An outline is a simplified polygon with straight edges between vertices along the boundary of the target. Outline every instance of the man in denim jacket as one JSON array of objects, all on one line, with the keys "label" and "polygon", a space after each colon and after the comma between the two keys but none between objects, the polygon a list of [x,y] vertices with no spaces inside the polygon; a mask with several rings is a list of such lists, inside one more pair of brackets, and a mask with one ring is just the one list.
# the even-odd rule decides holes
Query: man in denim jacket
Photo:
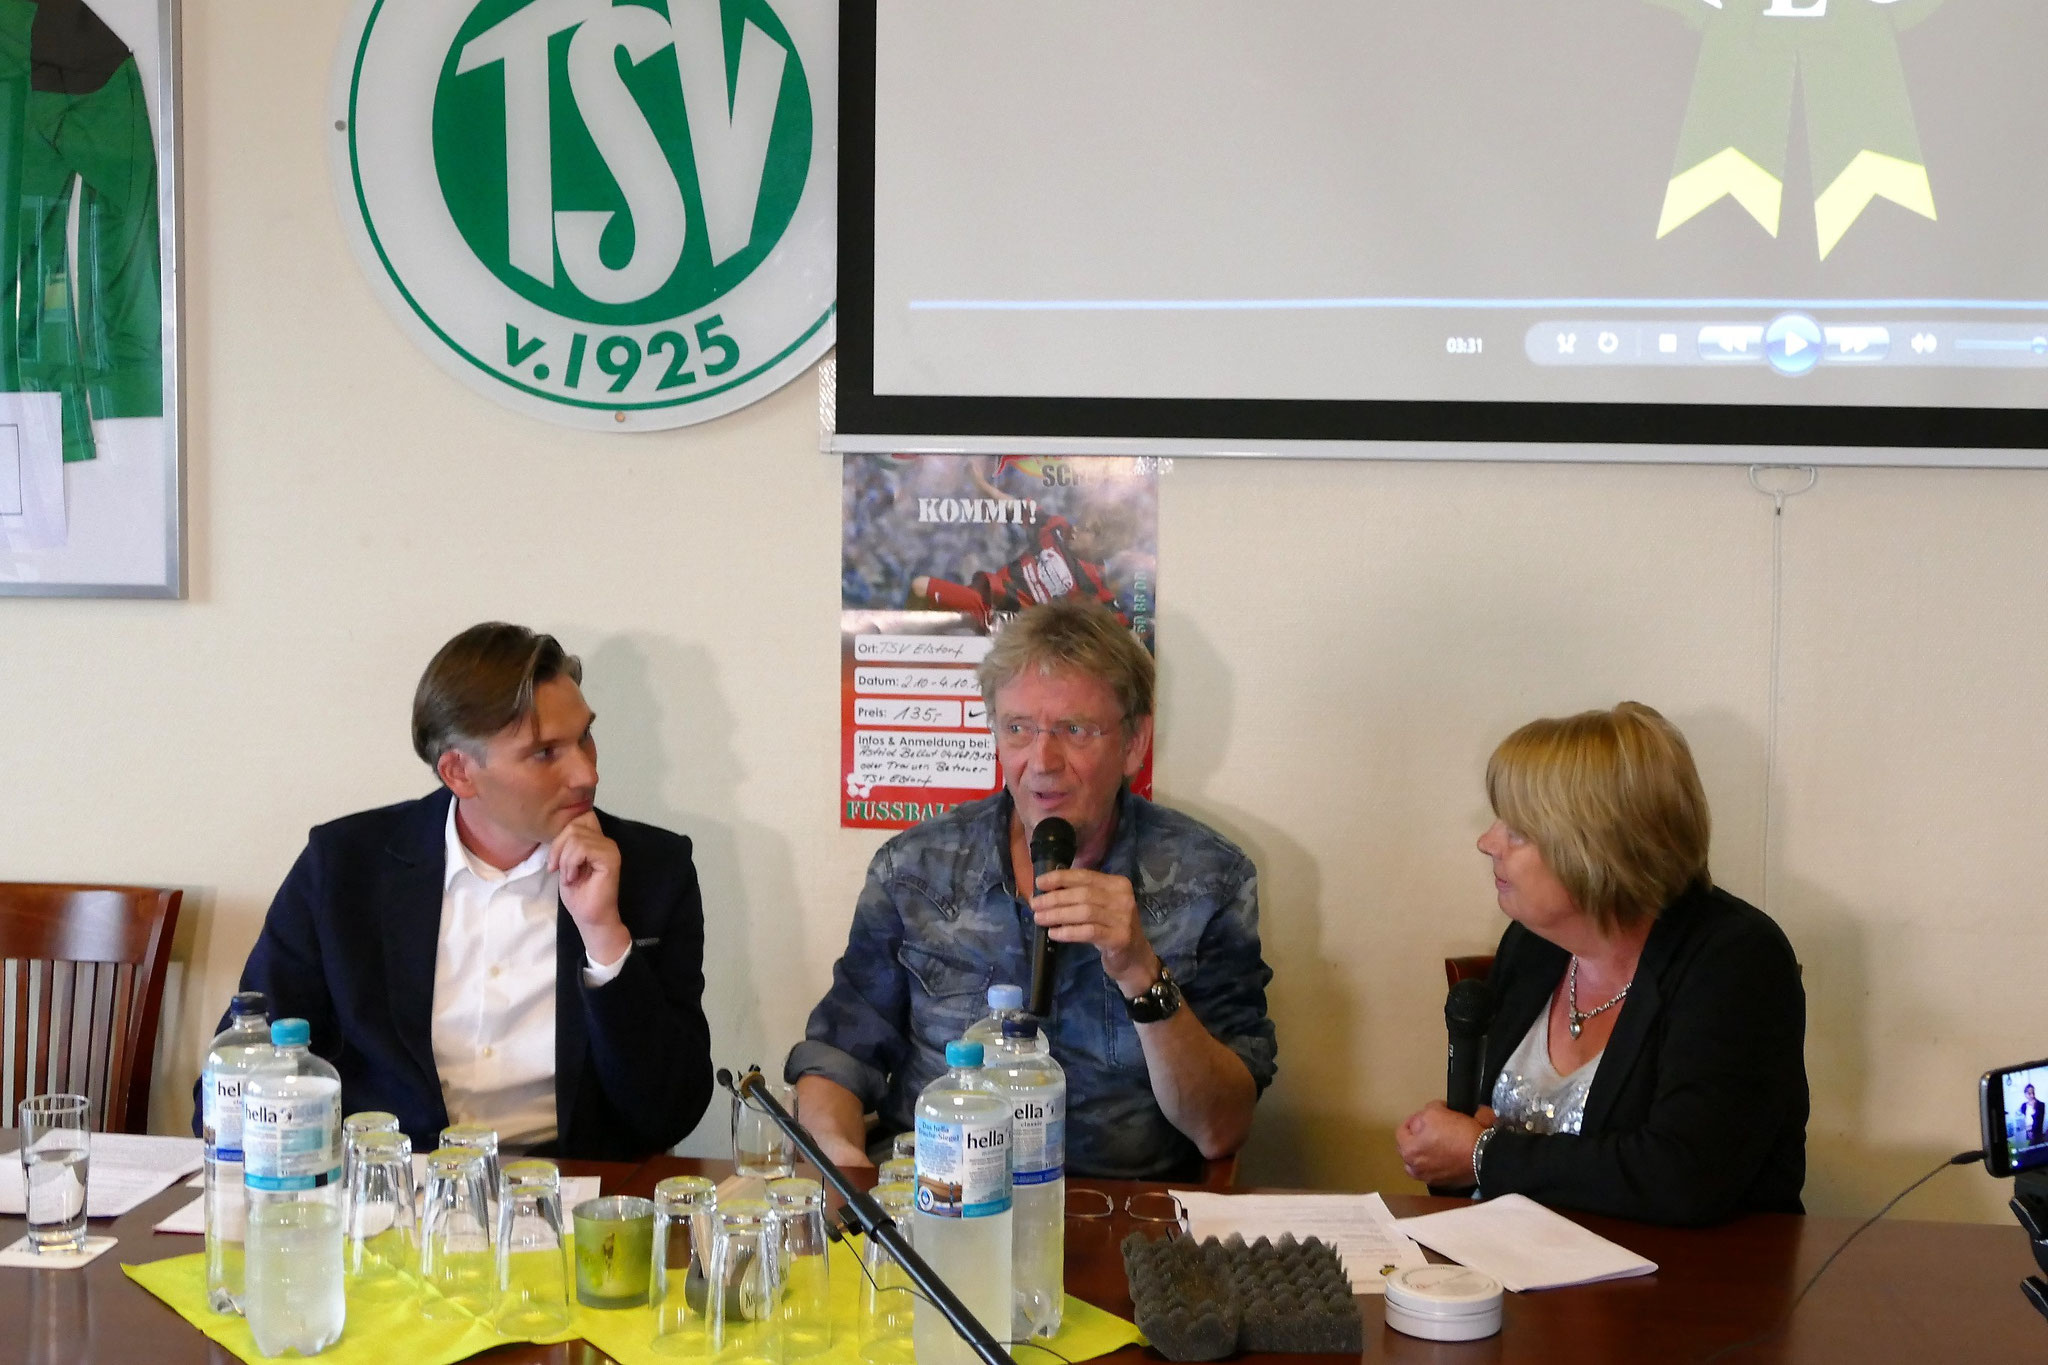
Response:
[{"label": "man in denim jacket", "polygon": [[[1129,793],[1124,783],[1141,768],[1152,738],[1153,660],[1114,616],[1097,604],[1065,599],[1026,610],[1005,628],[979,671],[1005,773],[1005,790],[900,833],[877,852],[858,903],[847,948],[787,1065],[802,1119],[835,1162],[866,1166],[864,1113],[878,1113],[877,1147],[913,1125],[916,1095],[945,1069],[943,1048],[983,1014],[989,984],[1028,984],[1035,924],[1057,944],[1048,1038],[1068,1078],[1067,1156],[1070,1173],[1111,1178],[1183,1178],[1203,1160],[1237,1151],[1249,1132],[1255,1100],[1275,1075],[1276,1041],[1263,990],[1272,973],[1260,956],[1255,868],[1242,851],[1200,823]],[[1074,867],[1037,877],[1032,895],[1031,830],[1050,815],[1067,819],[1077,834]]]}]

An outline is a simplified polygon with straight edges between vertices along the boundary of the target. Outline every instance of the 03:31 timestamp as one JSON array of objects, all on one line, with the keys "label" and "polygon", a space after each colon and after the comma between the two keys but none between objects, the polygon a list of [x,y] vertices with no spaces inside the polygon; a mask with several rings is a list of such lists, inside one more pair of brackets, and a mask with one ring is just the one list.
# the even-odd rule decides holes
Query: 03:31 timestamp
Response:
[{"label": "03:31 timestamp", "polygon": [[1445,350],[1448,355],[1478,355],[1483,353],[1484,338],[1476,336],[1451,336],[1446,339]]}]

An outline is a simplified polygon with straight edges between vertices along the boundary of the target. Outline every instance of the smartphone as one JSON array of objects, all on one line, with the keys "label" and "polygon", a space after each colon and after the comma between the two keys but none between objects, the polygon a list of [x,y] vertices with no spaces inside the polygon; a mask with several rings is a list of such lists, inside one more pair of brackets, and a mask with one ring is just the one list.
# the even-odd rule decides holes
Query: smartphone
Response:
[{"label": "smartphone", "polygon": [[1985,1166],[1992,1176],[2004,1177],[2048,1164],[2048,1059],[1988,1071],[1980,1078],[1980,1114]]}]

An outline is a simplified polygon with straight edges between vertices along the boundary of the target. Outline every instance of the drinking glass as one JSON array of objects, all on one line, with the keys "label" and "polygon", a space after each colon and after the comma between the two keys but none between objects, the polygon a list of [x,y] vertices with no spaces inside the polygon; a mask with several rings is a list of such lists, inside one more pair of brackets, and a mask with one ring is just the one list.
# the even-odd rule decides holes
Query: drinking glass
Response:
[{"label": "drinking glass", "polygon": [[916,1136],[914,1129],[894,1135],[892,1142],[892,1157],[908,1159],[913,1159],[915,1154]]},{"label": "drinking glass", "polygon": [[459,1149],[474,1149],[485,1157],[484,1182],[487,1205],[494,1218],[501,1174],[497,1131],[486,1126],[471,1124],[458,1124],[444,1128],[440,1135],[440,1150]]},{"label": "drinking glass", "polygon": [[883,1162],[879,1168],[877,1184],[882,1185],[898,1183],[915,1184],[915,1163],[913,1157],[903,1156],[895,1156]]},{"label": "drinking glass", "polygon": [[776,1301],[781,1286],[778,1221],[765,1199],[726,1200],[718,1209],[708,1288],[712,1365],[783,1365],[782,1322]]},{"label": "drinking glass", "polygon": [[357,1140],[370,1133],[400,1132],[399,1120],[394,1114],[383,1111],[362,1111],[345,1117],[342,1144],[344,1189],[353,1165]]},{"label": "drinking glass", "polygon": [[[877,1237],[866,1238],[862,1253],[865,1270],[859,1313],[859,1354],[866,1365],[914,1365],[913,1326],[915,1296],[913,1283],[902,1265]],[[894,1182],[877,1185],[871,1195],[907,1241],[911,1235],[915,1188],[911,1182]]]},{"label": "drinking glass", "polygon": [[652,1349],[667,1356],[703,1356],[709,1349],[706,1290],[717,1190],[712,1180],[695,1176],[676,1176],[661,1181],[653,1191],[656,1211],[650,1300],[656,1316]]},{"label": "drinking glass", "polygon": [[778,1221],[782,1291],[779,1297],[785,1361],[793,1361],[825,1352],[832,1346],[833,1330],[828,1274],[829,1252],[824,1193],[817,1181],[805,1178],[786,1178],[769,1183],[766,1201]]},{"label": "drinking glass", "polygon": [[425,1200],[420,1233],[420,1276],[424,1289],[422,1311],[426,1317],[446,1319],[486,1316],[495,1303],[494,1244],[484,1186],[484,1155],[472,1147],[438,1150],[427,1159]]},{"label": "drinking glass", "polygon": [[[732,1113],[733,1154],[737,1175],[768,1180],[780,1179],[794,1174],[795,1145],[758,1101],[735,1094]],[[793,1102],[794,1089],[789,1083],[763,1079],[762,1086],[787,1111]]]},{"label": "drinking glass", "polygon": [[24,1098],[18,1107],[27,1233],[31,1248],[37,1252],[68,1253],[80,1251],[85,1243],[89,1146],[87,1097],[78,1095],[53,1094]]},{"label": "drinking glass", "polygon": [[586,1307],[609,1309],[633,1307],[647,1302],[650,1285],[655,1206],[651,1200],[629,1196],[610,1196],[581,1202],[573,1211],[575,1230],[575,1268],[578,1301]]},{"label": "drinking glass", "polygon": [[498,1305],[495,1327],[504,1335],[531,1338],[545,1336],[567,1328],[572,1317],[569,1302],[570,1252],[563,1231],[559,1170],[550,1160],[519,1160],[506,1165],[502,1170],[496,1242]]},{"label": "drinking glass", "polygon": [[390,1301],[411,1293],[417,1229],[410,1140],[401,1132],[376,1130],[357,1136],[345,1184],[343,1265],[347,1293],[361,1301]]}]

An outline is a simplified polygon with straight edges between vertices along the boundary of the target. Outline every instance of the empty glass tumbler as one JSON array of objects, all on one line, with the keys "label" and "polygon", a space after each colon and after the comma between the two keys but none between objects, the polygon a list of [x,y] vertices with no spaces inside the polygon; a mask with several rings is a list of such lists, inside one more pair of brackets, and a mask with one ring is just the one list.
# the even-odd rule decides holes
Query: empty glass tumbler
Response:
[{"label": "empty glass tumbler", "polygon": [[910,1159],[915,1157],[916,1137],[915,1130],[895,1134],[892,1140],[892,1157]]},{"label": "empty glass tumbler", "polygon": [[497,1304],[495,1326],[507,1336],[532,1338],[550,1335],[569,1327],[571,1268],[568,1240],[564,1235],[559,1171],[551,1161],[523,1160],[506,1164],[501,1173],[496,1244]]},{"label": "empty glass tumbler", "polygon": [[356,1136],[345,1179],[343,1264],[346,1293],[360,1301],[386,1301],[405,1297],[414,1289],[410,1276],[416,1265],[417,1229],[410,1140],[400,1131],[369,1131]]},{"label": "empty glass tumbler", "polygon": [[724,1202],[718,1207],[708,1289],[710,1313],[711,1359],[714,1365],[783,1365],[782,1317],[776,1304],[781,1286],[779,1222],[765,1200],[745,1199]]},{"label": "empty glass tumbler", "polygon": [[444,1128],[439,1137],[440,1150],[473,1149],[483,1154],[485,1161],[484,1177],[486,1200],[494,1218],[501,1173],[497,1132],[489,1127],[473,1124],[457,1124]]},{"label": "empty glass tumbler", "polygon": [[[732,1114],[732,1149],[736,1172],[742,1176],[773,1180],[791,1176],[794,1170],[795,1146],[759,1100],[735,1093]],[[787,1112],[794,1100],[794,1090],[790,1084],[763,1079],[761,1085]]]},{"label": "empty glass tumbler", "polygon": [[709,1350],[707,1290],[717,1192],[712,1180],[695,1176],[676,1176],[661,1181],[653,1191],[656,1211],[650,1301],[656,1317],[652,1348],[660,1354],[684,1357],[704,1356]]},{"label": "empty glass tumbler", "polygon": [[824,1193],[817,1181],[805,1178],[784,1178],[767,1185],[767,1201],[779,1224],[782,1290],[778,1305],[782,1316],[784,1358],[788,1362],[819,1354],[831,1348],[833,1337],[828,1271],[829,1251]]},{"label": "empty glass tumbler", "polygon": [[494,1239],[485,1192],[485,1158],[475,1147],[438,1150],[427,1159],[425,1204],[421,1216],[419,1257],[423,1315],[433,1318],[487,1317],[496,1302]]},{"label": "empty glass tumbler", "polygon": [[358,1141],[368,1133],[401,1132],[398,1118],[394,1114],[383,1111],[362,1111],[346,1117],[343,1124],[342,1145],[344,1189],[352,1170]]},{"label": "empty glass tumbler", "polygon": [[[868,1237],[862,1251],[865,1274],[862,1285],[858,1324],[860,1358],[868,1365],[914,1365],[913,1330],[914,1285],[901,1263],[878,1238]],[[876,1186],[871,1195],[907,1241],[910,1237],[915,1190],[911,1182],[889,1182]]]}]

